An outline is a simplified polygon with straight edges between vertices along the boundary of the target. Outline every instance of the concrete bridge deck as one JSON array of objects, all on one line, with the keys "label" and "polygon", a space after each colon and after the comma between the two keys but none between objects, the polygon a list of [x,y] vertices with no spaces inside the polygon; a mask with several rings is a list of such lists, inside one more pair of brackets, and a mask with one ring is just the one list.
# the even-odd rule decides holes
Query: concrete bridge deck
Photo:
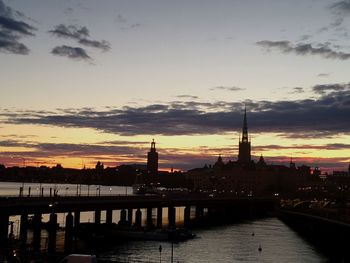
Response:
[{"label": "concrete bridge deck", "polygon": [[141,208],[170,207],[191,206],[214,207],[241,206],[248,206],[252,205],[257,206],[261,205],[264,206],[268,205],[272,206],[276,203],[276,199],[270,198],[246,197],[210,197],[202,195],[192,195],[187,194],[183,195],[160,196],[154,195],[129,195],[107,196],[75,196],[53,197],[0,197],[0,209],[1,213],[10,216],[14,215],[39,213],[43,214],[55,212],[56,213],[74,211],[84,212],[86,211],[105,210],[134,209]]}]

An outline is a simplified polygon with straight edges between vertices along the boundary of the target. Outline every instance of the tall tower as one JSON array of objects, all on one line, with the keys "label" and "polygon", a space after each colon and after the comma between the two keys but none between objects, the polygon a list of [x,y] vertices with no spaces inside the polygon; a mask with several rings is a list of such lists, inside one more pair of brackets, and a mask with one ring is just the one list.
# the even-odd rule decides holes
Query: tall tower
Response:
[{"label": "tall tower", "polygon": [[242,137],[240,141],[239,142],[239,149],[238,162],[243,163],[250,163],[251,159],[251,144],[248,135],[247,117],[246,114],[246,109],[245,107],[244,113],[243,126],[242,133]]},{"label": "tall tower", "polygon": [[148,174],[152,175],[156,175],[158,171],[158,154],[156,151],[154,139],[153,139],[151,143],[151,148],[149,152],[148,151],[147,160],[147,170]]}]

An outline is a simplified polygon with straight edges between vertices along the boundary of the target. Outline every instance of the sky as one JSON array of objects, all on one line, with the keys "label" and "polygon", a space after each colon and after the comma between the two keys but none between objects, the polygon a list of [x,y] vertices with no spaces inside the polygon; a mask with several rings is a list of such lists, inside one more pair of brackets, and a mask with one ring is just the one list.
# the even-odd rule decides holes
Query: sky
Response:
[{"label": "sky", "polygon": [[7,166],[44,165],[52,166],[59,163],[64,167],[93,167],[99,159],[108,167],[127,163],[145,163],[151,140],[155,139],[162,169],[185,170],[214,163],[220,154],[225,161],[237,159],[238,141],[242,126],[244,106],[247,108],[249,132],[251,137],[253,159],[263,155],[267,163],[288,164],[291,158],[299,165],[319,166],[323,171],[346,170],[350,161],[350,82],[349,78],[350,58],[350,0],[179,0],[107,0],[101,1],[83,0],[0,0],[0,162]]}]

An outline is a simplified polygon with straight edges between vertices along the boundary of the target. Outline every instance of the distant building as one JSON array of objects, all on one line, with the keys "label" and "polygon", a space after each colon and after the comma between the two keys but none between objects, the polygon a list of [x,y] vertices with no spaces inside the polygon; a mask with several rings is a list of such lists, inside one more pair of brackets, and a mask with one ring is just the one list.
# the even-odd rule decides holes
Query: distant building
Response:
[{"label": "distant building", "polygon": [[158,171],[158,154],[156,150],[154,139],[153,139],[151,143],[151,148],[149,152],[148,151],[147,160],[147,173],[151,175],[157,175]]},{"label": "distant building", "polygon": [[[310,177],[311,173],[310,167],[302,165],[298,167],[291,161],[289,167],[282,165],[272,165],[266,163],[262,154],[256,163],[251,158],[251,141],[248,134],[247,114],[245,108],[243,120],[242,136],[239,140],[239,147],[238,160],[225,163],[220,155],[214,165],[206,165],[202,168],[193,169],[188,171],[186,175],[188,179],[192,180],[195,190],[202,191],[207,191],[215,193],[231,193],[240,196],[263,195],[269,193],[284,193],[293,192],[301,186],[308,184],[308,180],[315,180],[315,177]],[[319,172],[316,169],[316,174]]]}]

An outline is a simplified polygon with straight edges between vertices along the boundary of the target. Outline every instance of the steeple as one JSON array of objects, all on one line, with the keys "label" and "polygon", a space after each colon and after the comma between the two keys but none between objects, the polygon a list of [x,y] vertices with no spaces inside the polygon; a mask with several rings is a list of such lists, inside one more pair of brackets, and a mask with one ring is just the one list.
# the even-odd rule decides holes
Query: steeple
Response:
[{"label": "steeple", "polygon": [[156,175],[158,172],[158,154],[156,150],[154,138],[151,143],[151,147],[149,153],[148,151],[147,160],[147,170],[148,174],[152,175]]},{"label": "steeple", "polygon": [[151,151],[152,152],[156,152],[155,143],[154,139],[152,139],[151,146],[150,152]]},{"label": "steeple", "polygon": [[247,115],[246,111],[246,107],[245,106],[244,111],[243,125],[242,132],[242,136],[240,140],[239,141],[239,149],[238,162],[241,163],[246,164],[251,162],[251,146],[248,134]]},{"label": "steeple", "polygon": [[242,134],[242,142],[247,142],[249,141],[248,136],[248,132],[247,119],[246,112],[246,108],[245,106],[244,113],[243,125]]}]

